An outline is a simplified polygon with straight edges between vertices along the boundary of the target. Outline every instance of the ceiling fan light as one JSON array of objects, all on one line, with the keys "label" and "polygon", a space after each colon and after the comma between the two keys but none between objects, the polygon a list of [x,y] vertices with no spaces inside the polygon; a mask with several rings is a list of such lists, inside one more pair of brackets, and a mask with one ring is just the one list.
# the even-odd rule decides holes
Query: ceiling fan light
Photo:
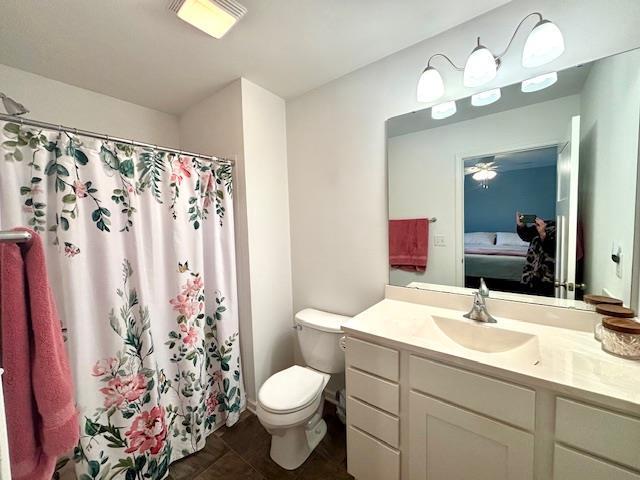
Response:
[{"label": "ceiling fan light", "polygon": [[417,87],[417,101],[427,103],[435,101],[443,96],[445,90],[442,77],[439,72],[435,68],[428,66],[421,74]]},{"label": "ceiling fan light", "polygon": [[468,58],[464,68],[463,82],[465,87],[477,87],[485,84],[496,78],[497,68],[496,60],[491,51],[482,45],[478,45],[472,52]]},{"label": "ceiling fan light", "polygon": [[495,102],[501,98],[501,92],[500,88],[493,89],[482,92],[472,95],[471,100],[471,104],[474,106],[484,106],[489,105]]},{"label": "ceiling fan light", "polygon": [[492,179],[496,177],[497,173],[497,172],[493,170],[489,170],[483,169],[476,172],[472,175],[472,178],[477,181],[487,181]]},{"label": "ceiling fan light", "polygon": [[234,0],[174,0],[171,4],[169,8],[176,13],[179,18],[211,36],[218,39],[222,38],[247,12],[246,8]]},{"label": "ceiling fan light", "polygon": [[553,72],[541,75],[523,81],[521,85],[521,91],[525,93],[529,93],[539,91],[551,86],[557,82],[558,77],[556,72]]},{"label": "ceiling fan light", "polygon": [[527,38],[522,55],[522,65],[527,68],[537,67],[548,63],[559,57],[565,50],[564,38],[559,28],[554,24],[547,20],[540,20],[533,29]]},{"label": "ceiling fan light", "polygon": [[449,117],[455,114],[457,110],[455,101],[449,101],[436,105],[431,108],[431,115],[433,119],[438,120],[444,119]]}]

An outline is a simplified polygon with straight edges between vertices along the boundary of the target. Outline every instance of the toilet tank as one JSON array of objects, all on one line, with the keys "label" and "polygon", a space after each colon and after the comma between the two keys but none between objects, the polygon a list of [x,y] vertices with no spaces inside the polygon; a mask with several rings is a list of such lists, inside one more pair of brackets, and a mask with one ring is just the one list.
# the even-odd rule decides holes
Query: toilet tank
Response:
[{"label": "toilet tank", "polygon": [[295,320],[299,345],[305,362],[311,368],[329,374],[343,372],[345,367],[344,360],[344,353],[339,344],[340,339],[344,334],[340,326],[351,318],[314,309],[303,309],[295,315]]}]

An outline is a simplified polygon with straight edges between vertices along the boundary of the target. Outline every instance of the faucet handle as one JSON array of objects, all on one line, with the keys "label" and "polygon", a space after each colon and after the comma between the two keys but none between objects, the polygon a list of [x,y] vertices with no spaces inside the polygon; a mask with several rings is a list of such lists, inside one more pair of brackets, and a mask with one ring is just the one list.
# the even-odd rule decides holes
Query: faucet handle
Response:
[{"label": "faucet handle", "polygon": [[481,296],[486,298],[490,296],[490,291],[486,284],[484,280],[481,276],[480,281],[480,285],[478,291],[478,292]]}]

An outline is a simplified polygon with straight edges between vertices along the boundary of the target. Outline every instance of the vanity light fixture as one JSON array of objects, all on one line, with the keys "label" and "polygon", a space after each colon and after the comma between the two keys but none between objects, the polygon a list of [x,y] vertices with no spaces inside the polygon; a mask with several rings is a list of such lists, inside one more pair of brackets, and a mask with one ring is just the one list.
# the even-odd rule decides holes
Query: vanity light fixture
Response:
[{"label": "vanity light fixture", "polygon": [[472,95],[471,100],[471,104],[474,106],[484,106],[489,105],[495,102],[501,98],[501,91],[498,87],[497,88],[482,92]]},{"label": "vanity light fixture", "polygon": [[565,48],[564,40],[561,32],[557,26],[551,22],[543,19],[540,15],[540,20],[528,36],[522,52],[522,65],[527,68],[534,68],[548,63],[556,59],[564,52]]},{"label": "vanity light fixture", "polygon": [[525,93],[529,93],[539,91],[548,87],[556,83],[558,78],[557,72],[553,72],[541,75],[523,81],[521,85],[521,91]]},{"label": "vanity light fixture", "polygon": [[178,17],[200,30],[217,39],[221,38],[247,13],[247,9],[242,5],[234,0],[175,0],[170,4],[169,9],[177,14]]},{"label": "vanity light fixture", "polygon": [[457,110],[455,101],[449,101],[433,106],[431,109],[431,115],[433,119],[438,120],[444,119],[449,117],[455,114]]},{"label": "vanity light fixture", "polygon": [[480,38],[478,37],[478,44],[469,56],[464,67],[463,81],[464,87],[477,87],[488,83],[496,77],[499,60],[496,59],[488,48],[480,44]]},{"label": "vanity light fixture", "polygon": [[435,68],[428,66],[422,73],[419,80],[417,88],[417,101],[429,103],[438,99],[444,94],[444,84],[441,75]]},{"label": "vanity light fixture", "polygon": [[528,18],[538,16],[538,21],[527,37],[522,54],[522,65],[526,68],[538,67],[556,59],[564,52],[565,46],[563,37],[559,28],[548,20],[544,19],[540,13],[534,12],[523,18],[517,26],[504,51],[495,55],[477,39],[477,45],[470,54],[463,68],[458,66],[445,54],[437,53],[431,56],[419,79],[417,91],[417,101],[426,103],[434,101],[442,97],[445,89],[441,74],[431,64],[432,60],[438,56],[444,58],[457,71],[463,72],[463,83],[465,87],[477,87],[487,84],[494,79],[501,64],[501,60],[508,51],[521,27]]}]

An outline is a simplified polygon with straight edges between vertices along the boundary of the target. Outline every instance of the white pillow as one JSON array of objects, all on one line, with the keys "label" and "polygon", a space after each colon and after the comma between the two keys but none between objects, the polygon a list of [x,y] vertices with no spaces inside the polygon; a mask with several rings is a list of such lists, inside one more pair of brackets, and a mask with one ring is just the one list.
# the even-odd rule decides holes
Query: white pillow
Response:
[{"label": "white pillow", "polygon": [[517,233],[509,232],[497,232],[496,237],[496,245],[503,246],[521,246],[525,247],[529,245],[529,243],[524,241],[519,237]]},{"label": "white pillow", "polygon": [[492,232],[474,232],[470,233],[464,233],[464,244],[487,245],[494,245],[496,240],[496,233]]}]

